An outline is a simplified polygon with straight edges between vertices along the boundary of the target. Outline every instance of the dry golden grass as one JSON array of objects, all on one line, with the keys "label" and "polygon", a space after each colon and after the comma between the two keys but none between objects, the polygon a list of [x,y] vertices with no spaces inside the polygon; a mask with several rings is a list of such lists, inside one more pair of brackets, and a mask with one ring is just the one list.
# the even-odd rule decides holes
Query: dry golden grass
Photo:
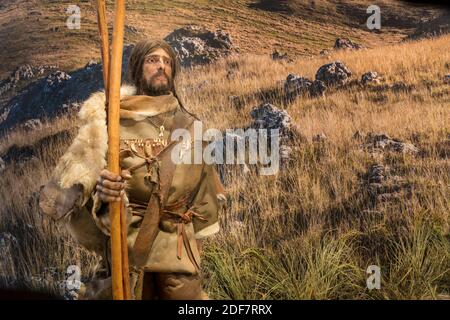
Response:
[{"label": "dry golden grass", "polygon": [[[291,162],[276,176],[259,176],[253,172],[243,175],[239,167],[230,167],[226,179],[230,202],[221,216],[221,232],[206,242],[204,256],[205,285],[212,298],[235,299],[436,299],[450,295],[450,252],[449,235],[450,189],[450,104],[449,86],[443,83],[444,74],[449,73],[450,53],[450,36],[435,39],[359,51],[334,53],[331,57],[302,58],[290,63],[272,61],[265,56],[247,55],[232,58],[182,74],[180,85],[187,90],[180,92],[187,107],[202,117],[208,126],[221,129],[247,126],[249,122],[249,111],[261,101],[251,96],[240,111],[227,100],[229,95],[248,96],[256,92],[272,89],[291,72],[312,78],[319,66],[339,58],[353,71],[353,78],[360,78],[365,71],[373,70],[382,74],[386,82],[375,87],[363,88],[357,85],[328,92],[325,98],[300,97],[291,104],[278,106],[287,110],[307,141],[300,142]],[[92,274],[96,259],[69,239],[63,230],[36,214],[36,193],[40,185],[46,182],[56,161],[70,142],[55,140],[37,153],[37,160],[9,166],[1,178],[0,232],[9,232],[19,238],[19,244],[14,258],[0,268],[0,276],[29,282],[32,275],[41,274],[50,266],[55,267],[61,278],[68,265],[79,264],[87,280]],[[360,178],[373,162],[388,165],[407,182],[413,191],[411,197],[385,203],[372,203]],[[403,140],[413,142],[421,151],[418,156],[389,153],[380,159],[362,151],[351,137],[356,130],[382,132]],[[381,290],[366,289],[366,267],[379,264],[382,273]],[[382,87],[400,81],[415,87],[410,93],[396,92]],[[4,145],[34,143],[35,139],[15,134]],[[312,136],[322,132],[328,136],[328,141],[322,144],[312,143]],[[234,66],[236,78],[227,80],[226,72]],[[57,122],[55,128],[68,126]]]},{"label": "dry golden grass", "polygon": [[[360,51],[335,53],[328,58],[300,59],[291,64],[272,62],[267,57],[253,56],[237,59],[236,79],[229,81],[225,75],[232,64],[231,60],[185,75],[184,82],[190,86],[208,81],[201,89],[186,95],[185,100],[212,126],[223,129],[244,126],[249,122],[249,112],[258,102],[256,98],[238,111],[228,101],[228,95],[245,96],[258,90],[262,91],[272,88],[290,72],[313,78],[318,67],[330,61],[342,60],[358,79],[369,70],[378,71],[386,80],[377,88],[363,88],[356,86],[328,93],[325,98],[299,98],[292,104],[283,106],[293,118],[301,133],[311,141],[313,135],[324,132],[330,141],[323,149],[310,142],[302,145],[292,164],[277,177],[236,174],[229,178],[228,190],[233,201],[222,218],[223,233],[206,247],[206,260],[209,288],[213,295],[222,298],[288,298],[436,298],[439,293],[449,293],[449,261],[450,163],[450,102],[449,87],[443,83],[443,75],[449,72],[450,50],[450,37]],[[414,142],[423,152],[424,156],[390,155],[380,163],[390,166],[415,188],[412,199],[376,208],[380,216],[374,218],[363,210],[373,210],[361,188],[360,177],[371,164],[381,161],[359,151],[358,146],[351,138],[356,130],[367,132],[383,132],[400,139]],[[369,292],[365,287],[365,269],[372,264],[382,265],[383,284],[380,292]],[[382,86],[402,81],[416,88],[408,93],[383,90]]]}]

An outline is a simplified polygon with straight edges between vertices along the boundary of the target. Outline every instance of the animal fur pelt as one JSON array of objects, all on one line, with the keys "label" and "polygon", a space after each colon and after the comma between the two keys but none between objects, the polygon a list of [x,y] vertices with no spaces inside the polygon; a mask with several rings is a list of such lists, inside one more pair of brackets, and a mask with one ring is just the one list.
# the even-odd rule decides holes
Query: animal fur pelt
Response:
[{"label": "animal fur pelt", "polygon": [[[80,123],[79,132],[64,155],[60,159],[56,167],[52,177],[62,189],[66,189],[71,187],[76,184],[81,184],[83,188],[84,203],[89,197],[95,186],[96,182],[101,170],[105,168],[106,164],[106,155],[108,147],[108,139],[106,122],[105,99],[105,94],[103,90],[94,93],[83,103],[79,111],[78,116]],[[131,85],[123,85],[120,90],[120,97],[134,95],[136,92],[136,87]]]}]

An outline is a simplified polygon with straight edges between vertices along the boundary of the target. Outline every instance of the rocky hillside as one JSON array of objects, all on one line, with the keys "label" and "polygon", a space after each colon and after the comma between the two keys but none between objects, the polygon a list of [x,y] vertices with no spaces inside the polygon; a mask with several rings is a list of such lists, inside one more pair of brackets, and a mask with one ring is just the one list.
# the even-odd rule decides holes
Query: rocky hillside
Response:
[{"label": "rocky hillside", "polygon": [[[189,24],[201,26],[211,30],[221,29],[232,36],[235,44],[244,53],[270,54],[274,49],[281,49],[294,56],[303,56],[318,53],[323,49],[331,47],[337,37],[349,37],[366,46],[371,47],[396,42],[413,32],[420,24],[422,20],[434,19],[442,10],[429,7],[416,7],[397,1],[384,0],[380,2],[383,24],[380,32],[373,32],[367,29],[365,24],[368,16],[366,10],[370,3],[366,1],[297,0],[277,1],[249,0],[233,0],[224,2],[216,0],[187,1],[161,1],[127,0],[126,42],[131,43],[145,37],[164,37],[177,28]],[[5,77],[16,68],[23,64],[42,65],[51,65],[57,63],[62,70],[66,72],[85,65],[90,59],[99,57],[99,47],[95,11],[91,1],[78,1],[81,12],[81,29],[68,29],[66,23],[68,16],[67,9],[73,2],[69,0],[56,1],[52,0],[7,0],[0,3],[0,42],[5,50],[1,50],[2,62],[0,69],[0,79]],[[112,1],[108,1],[108,16],[111,22],[113,8]]]},{"label": "rocky hillside", "polygon": [[[450,295],[450,228],[448,195],[450,191],[450,35],[427,38],[445,31],[444,11],[427,7],[411,7],[395,1],[381,1],[386,8],[385,28],[376,33],[364,29],[365,2],[329,1],[172,1],[150,2],[134,0],[128,2],[126,42],[131,43],[148,35],[165,38],[175,47],[185,67],[179,80],[179,93],[188,108],[200,116],[206,125],[223,130],[229,128],[256,128],[279,129],[281,133],[281,166],[278,175],[261,176],[258,166],[218,166],[229,196],[228,207],[220,216],[221,233],[206,242],[202,268],[205,274],[205,287],[212,298],[235,299],[448,299]],[[72,116],[86,96],[102,87],[95,17],[88,1],[80,2],[85,23],[81,30],[67,30],[61,20],[70,1],[10,1],[0,3],[0,39],[10,50],[1,50],[5,77],[0,82],[0,204],[0,286],[45,289],[70,299],[76,298],[76,292],[67,290],[67,267],[75,265],[81,268],[82,282],[87,282],[98,269],[98,258],[75,243],[61,227],[38,214],[36,196],[76,133],[77,123]],[[366,286],[366,267],[376,264],[382,269],[382,289],[369,291]],[[16,37],[6,36],[5,31],[20,30]],[[131,47],[127,43],[124,63]]]},{"label": "rocky hillside", "polygon": [[[126,42],[131,43],[146,37],[163,37],[175,47],[185,67],[191,67],[205,64],[232,54],[271,54],[273,58],[288,61],[317,54],[328,55],[331,50],[368,48],[442,33],[448,31],[448,11],[431,7],[411,7],[399,2],[385,1],[382,6],[383,28],[376,32],[368,30],[365,24],[367,17],[365,2],[297,1],[232,1],[224,3],[216,1],[151,2],[134,0],[127,2]],[[102,88],[101,67],[99,63],[99,49],[95,12],[90,2],[81,2],[81,29],[70,29],[66,27],[68,1],[17,1],[2,2],[0,14],[0,41],[7,50],[3,50],[0,79],[0,132],[4,133],[18,125],[34,128],[42,121],[58,115],[75,112],[81,102],[92,92]],[[124,69],[129,51],[125,50]],[[113,9],[110,3],[110,14]]]}]

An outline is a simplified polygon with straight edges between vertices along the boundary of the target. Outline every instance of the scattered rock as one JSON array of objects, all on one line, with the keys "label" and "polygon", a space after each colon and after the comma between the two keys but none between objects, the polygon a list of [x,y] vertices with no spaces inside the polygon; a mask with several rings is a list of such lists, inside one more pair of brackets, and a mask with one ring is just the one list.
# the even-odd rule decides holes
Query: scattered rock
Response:
[{"label": "scattered rock", "polygon": [[326,90],[326,86],[322,81],[318,80],[313,81],[309,79],[290,73],[287,77],[284,85],[284,89],[285,95],[288,101],[293,99],[300,95],[308,94],[312,97],[320,96],[324,96]]},{"label": "scattered rock", "polygon": [[[215,149],[222,148],[223,152],[223,160],[227,159],[226,150],[227,152],[227,141],[234,144],[233,157],[237,163],[235,157],[238,143],[245,145],[247,151],[249,150],[248,139],[243,135],[247,129],[263,129],[267,130],[267,141],[266,139],[267,152],[269,155],[273,137],[275,139],[275,132],[270,130],[278,130],[279,148],[279,161],[280,167],[283,167],[289,160],[294,149],[294,145],[298,144],[298,140],[305,141],[306,139],[300,135],[291,118],[286,111],[279,109],[271,104],[266,102],[261,104],[253,109],[250,114],[253,120],[249,127],[242,129],[242,133],[237,130],[227,130],[222,140],[214,142],[219,144]],[[226,184],[225,177],[225,173],[228,167],[219,164],[218,169],[222,182]],[[244,173],[251,171],[245,163],[242,169]],[[259,151],[260,146],[259,144],[256,146]],[[257,143],[261,142],[258,137]]]},{"label": "scattered rock", "polygon": [[[250,127],[257,129],[264,129],[269,130],[278,129],[280,138],[279,142],[280,148],[280,163],[283,165],[289,161],[293,143],[304,139],[299,133],[297,127],[293,124],[292,119],[286,111],[279,109],[271,104],[266,102],[256,107],[250,112],[253,122]],[[268,145],[270,145],[270,141],[268,141]]]},{"label": "scattered rock", "polygon": [[279,147],[280,163],[282,165],[283,165],[288,162],[291,157],[291,155],[293,151],[293,147],[289,145],[283,144],[282,143]]},{"label": "scattered rock", "polygon": [[197,26],[188,26],[177,29],[163,39],[172,46],[180,59],[182,66],[187,67],[191,67],[197,65],[203,65],[224,57],[230,55],[232,52],[237,50],[233,44],[230,35],[220,30],[213,32]]},{"label": "scattered rock", "polygon": [[2,232],[4,233],[0,233],[0,256],[3,257],[12,257],[14,254],[16,248],[17,250],[18,243],[17,239],[11,233],[7,232]]},{"label": "scattered rock", "polygon": [[277,129],[279,130],[281,136],[287,140],[292,140],[295,136],[295,129],[291,118],[287,112],[279,109],[273,105],[269,103],[265,102],[254,108],[250,113],[251,118],[254,120],[250,127],[257,129],[264,129],[268,130]]},{"label": "scattered rock", "polygon": [[429,38],[438,36],[450,33],[450,11],[446,10],[440,15],[435,18],[423,21],[417,25],[416,30],[411,34],[404,38],[404,41],[413,40],[417,40],[425,38]]},{"label": "scattered rock", "polygon": [[369,72],[363,74],[361,78],[361,82],[363,85],[374,84],[378,84],[381,82],[381,78],[379,76],[377,72],[373,71],[369,71]]},{"label": "scattered rock", "polygon": [[377,163],[370,166],[365,176],[366,185],[366,189],[373,201],[386,203],[395,200],[400,200],[411,194],[410,191],[411,186],[405,182],[403,178],[392,174],[391,167]]},{"label": "scattered rock", "polygon": [[33,66],[25,64],[18,67],[5,79],[0,82],[0,96],[11,89],[15,88],[19,83],[28,81],[32,79],[42,75],[47,71],[56,68],[56,66],[49,65]]},{"label": "scattered rock", "polygon": [[229,80],[235,79],[236,78],[236,74],[235,70],[227,70],[226,77]]},{"label": "scattered rock", "polygon": [[328,56],[330,54],[328,50],[324,49],[322,50],[321,50],[319,54],[322,56]]},{"label": "scattered rock", "polygon": [[98,64],[97,62],[91,59],[85,66],[85,69],[91,71],[95,69],[95,68]]},{"label": "scattered rock", "polygon": [[276,61],[281,61],[279,60],[286,61],[292,61],[288,56],[288,54],[286,53],[280,53],[276,48],[271,55],[271,58]]},{"label": "scattered rock", "polygon": [[72,110],[79,110],[79,109],[81,105],[79,102],[75,102],[71,103],[65,103],[61,105],[60,110],[60,111],[64,113],[68,113]]},{"label": "scattered rock", "polygon": [[419,149],[412,144],[411,143],[407,143],[396,141],[389,141],[388,145],[388,149],[398,152],[406,154],[415,154],[419,152]]},{"label": "scattered rock", "polygon": [[298,95],[305,94],[309,92],[309,87],[311,86],[312,82],[312,81],[306,78],[290,73],[287,77],[284,86],[285,93],[288,98],[288,99],[292,99],[298,96]]},{"label": "scattered rock", "polygon": [[57,71],[47,76],[46,81],[47,86],[43,89],[48,92],[53,90],[58,87],[62,83],[67,80],[71,79],[70,75],[62,71]]},{"label": "scattered rock", "polygon": [[367,179],[369,183],[377,183],[379,184],[383,182],[386,178],[386,170],[385,166],[377,164],[373,164],[369,169],[367,173]]},{"label": "scattered rock", "polygon": [[397,139],[393,139],[386,134],[382,133],[380,134],[371,132],[366,135],[358,131],[352,137],[363,141],[362,148],[371,152],[376,152],[391,151],[405,154],[409,154],[416,155],[419,151],[419,149],[410,143],[403,142]]},{"label": "scattered rock", "polygon": [[27,131],[32,131],[43,128],[42,127],[42,124],[40,120],[38,119],[30,119],[23,124],[23,128]]},{"label": "scattered rock", "polygon": [[321,66],[318,70],[316,74],[316,79],[321,81],[328,87],[332,86],[337,87],[344,85],[348,82],[352,74],[348,67],[343,63],[339,61],[336,61],[331,63]]},{"label": "scattered rock", "polygon": [[124,28],[125,32],[126,33],[133,34],[137,34],[139,33],[137,28],[133,26],[127,25],[126,24]]},{"label": "scattered rock", "polygon": [[287,14],[291,14],[296,13],[294,12],[298,10],[291,2],[293,1],[279,0],[261,0],[257,1],[251,1],[248,6],[253,9],[262,10],[270,12],[277,12]]},{"label": "scattered rock", "polygon": [[309,92],[310,96],[315,97],[319,97],[317,96],[323,97],[327,88],[323,81],[318,80],[314,80],[310,88]]},{"label": "scattered rock", "polygon": [[450,74],[446,74],[448,75],[445,75],[443,80],[445,84],[450,84]]},{"label": "scattered rock", "polygon": [[[79,111],[80,102],[85,101],[93,93],[103,89],[103,80],[102,67],[101,63],[94,63],[91,60],[85,67],[67,73],[44,66],[32,69],[36,79],[36,75],[43,74],[40,78],[30,84],[26,83],[26,90],[17,91],[22,87],[22,82],[18,85],[16,90],[10,90],[0,97],[0,104],[4,101],[4,105],[0,112],[0,134],[5,133],[15,128],[24,124],[27,120],[34,119],[46,120],[50,121],[68,111],[72,113]],[[126,78],[128,58],[134,46],[131,45],[125,45],[123,49],[122,70],[122,79]]]},{"label": "scattered rock", "polygon": [[33,69],[30,65],[26,64],[22,66],[19,66],[11,75],[11,77],[14,82],[19,82],[17,81],[29,79],[34,77],[34,74]]},{"label": "scattered rock", "polygon": [[337,38],[335,42],[334,49],[338,50],[343,49],[357,49],[355,50],[361,49],[364,47],[354,42],[347,38]]},{"label": "scattered rock", "polygon": [[353,134],[352,139],[359,140],[360,140],[364,139],[365,135],[362,131],[358,130]]}]

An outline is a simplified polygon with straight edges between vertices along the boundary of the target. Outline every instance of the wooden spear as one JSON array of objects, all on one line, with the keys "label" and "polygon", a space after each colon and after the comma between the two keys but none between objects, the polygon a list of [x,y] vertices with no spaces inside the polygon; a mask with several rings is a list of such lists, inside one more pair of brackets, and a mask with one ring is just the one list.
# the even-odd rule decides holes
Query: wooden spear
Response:
[{"label": "wooden spear", "polygon": [[[99,30],[101,41],[101,46],[103,65],[103,76],[105,89],[107,112],[108,134],[108,170],[120,175],[119,158],[119,144],[120,94],[123,48],[125,9],[125,0],[117,0],[115,4],[115,15],[113,32],[111,62],[109,58],[109,49],[108,32],[106,20],[106,9],[105,0],[97,0]],[[113,300],[131,299],[129,276],[128,253],[125,211],[123,205],[123,201],[119,202],[111,202],[109,205],[111,225],[111,235],[110,239],[111,243],[112,292]]]},{"label": "wooden spear", "polygon": [[[105,0],[97,0],[97,15],[99,31],[101,44],[101,53],[103,69],[103,77],[105,93],[106,99],[108,99],[109,77],[110,53],[109,55],[109,37],[107,25],[106,14],[106,7]],[[108,100],[106,100],[106,107],[108,104]]]}]

